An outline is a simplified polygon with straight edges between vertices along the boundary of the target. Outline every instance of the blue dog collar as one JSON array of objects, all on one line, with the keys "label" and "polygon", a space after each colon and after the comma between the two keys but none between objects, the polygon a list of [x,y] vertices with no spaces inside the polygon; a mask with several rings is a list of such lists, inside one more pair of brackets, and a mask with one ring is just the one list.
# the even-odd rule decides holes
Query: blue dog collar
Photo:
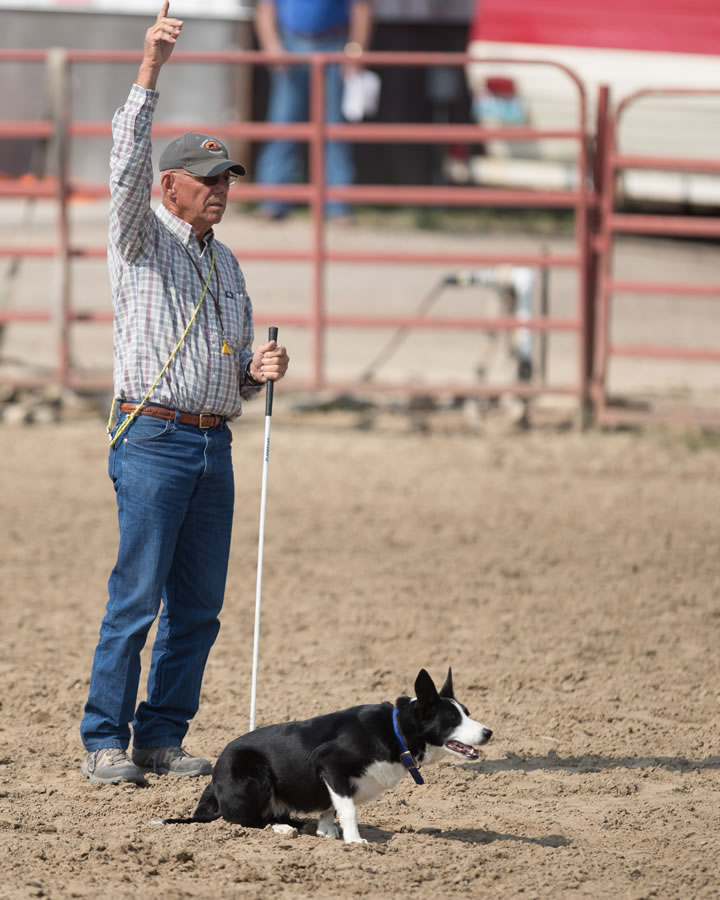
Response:
[{"label": "blue dog collar", "polygon": [[417,785],[425,784],[417,765],[401,733],[398,722],[398,710],[395,706],[393,709],[393,727],[395,735],[399,743],[401,751],[400,756],[401,762],[412,776]]}]

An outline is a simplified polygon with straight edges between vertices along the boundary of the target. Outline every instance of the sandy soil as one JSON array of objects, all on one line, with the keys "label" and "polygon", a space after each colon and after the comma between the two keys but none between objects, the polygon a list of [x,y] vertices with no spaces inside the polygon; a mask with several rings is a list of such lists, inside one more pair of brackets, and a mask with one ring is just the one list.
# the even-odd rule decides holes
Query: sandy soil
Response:
[{"label": "sandy soil", "polygon": [[[720,881],[720,563],[720,456],[718,442],[689,434],[576,433],[537,428],[523,434],[475,433],[438,415],[423,434],[397,416],[360,431],[348,417],[303,418],[281,405],[274,416],[266,533],[258,725],[408,694],[422,665],[439,681],[452,664],[457,694],[496,733],[477,763],[444,763],[425,770],[426,786],[410,780],[360,810],[360,831],[369,843],[353,846],[304,834],[292,838],[230,825],[150,826],[153,817],[191,814],[206,779],[149,778],[149,788],[91,786],[81,776],[78,728],[116,540],[114,501],[105,470],[104,424],[94,416],[35,428],[0,427],[2,474],[0,589],[2,595],[0,761],[0,898],[155,898],[476,896],[666,898],[717,898]],[[206,673],[201,710],[192,725],[186,746],[212,759],[248,725],[263,420],[256,412],[234,428],[238,511],[223,626]]]}]

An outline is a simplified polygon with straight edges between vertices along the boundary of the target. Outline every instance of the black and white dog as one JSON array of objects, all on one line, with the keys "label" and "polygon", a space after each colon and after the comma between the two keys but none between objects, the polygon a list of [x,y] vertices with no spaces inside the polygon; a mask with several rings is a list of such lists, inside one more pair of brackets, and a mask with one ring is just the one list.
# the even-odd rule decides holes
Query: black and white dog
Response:
[{"label": "black and white dog", "polygon": [[480,755],[474,745],[486,744],[493,731],[470,718],[467,709],[454,698],[451,669],[439,693],[426,669],[421,669],[415,681],[416,698],[398,697],[395,706],[389,703],[361,705],[304,720],[262,727],[233,740],[220,754],[211,777],[192,818],[155,820],[157,824],[209,822],[221,817],[234,824],[261,828],[269,824],[288,823],[290,814],[318,812],[317,835],[339,837],[334,820],[336,813],[345,843],[365,843],[358,831],[356,804],[370,801],[410,773],[418,784],[424,783],[418,767],[441,759],[445,754],[472,761]]}]

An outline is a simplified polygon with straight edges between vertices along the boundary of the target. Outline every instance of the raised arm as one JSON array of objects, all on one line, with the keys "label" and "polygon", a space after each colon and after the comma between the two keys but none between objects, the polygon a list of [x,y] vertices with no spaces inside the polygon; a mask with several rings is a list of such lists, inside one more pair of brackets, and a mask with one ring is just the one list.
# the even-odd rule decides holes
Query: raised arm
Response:
[{"label": "raised arm", "polygon": [[155,22],[147,31],[145,36],[144,55],[138,73],[136,82],[139,86],[149,90],[155,90],[160,69],[168,60],[172,53],[183,26],[182,20],[168,17],[169,0],[165,0]]},{"label": "raised arm", "polygon": [[155,224],[151,204],[151,194],[153,178],[151,154],[151,131],[153,114],[158,98],[155,88],[160,70],[172,53],[183,25],[182,21],[168,17],[169,0],[165,0],[156,21],[146,32],[143,57],[137,78],[123,107],[116,112],[113,121],[113,145],[111,155],[110,187],[111,191],[110,222],[110,247],[130,263],[149,252],[150,247],[150,233]]}]

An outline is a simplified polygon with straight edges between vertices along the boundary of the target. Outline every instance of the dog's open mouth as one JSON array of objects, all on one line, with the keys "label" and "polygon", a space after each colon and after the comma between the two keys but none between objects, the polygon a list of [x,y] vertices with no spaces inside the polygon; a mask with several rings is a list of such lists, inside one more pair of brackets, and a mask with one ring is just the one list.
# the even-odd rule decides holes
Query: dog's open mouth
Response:
[{"label": "dog's open mouth", "polygon": [[467,759],[477,759],[479,755],[479,751],[473,747],[456,740],[450,740],[444,745],[447,749]]}]

